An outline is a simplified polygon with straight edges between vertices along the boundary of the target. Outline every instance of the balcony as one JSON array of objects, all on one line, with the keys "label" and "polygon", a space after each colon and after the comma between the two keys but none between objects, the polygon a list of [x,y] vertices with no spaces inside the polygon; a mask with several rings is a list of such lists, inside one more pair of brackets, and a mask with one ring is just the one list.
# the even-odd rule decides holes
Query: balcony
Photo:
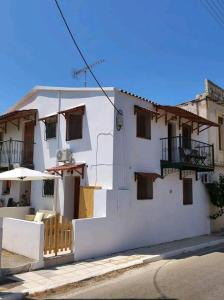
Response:
[{"label": "balcony", "polygon": [[22,141],[10,139],[10,140],[0,142],[0,167],[2,170],[11,168],[14,166],[13,165],[17,164],[21,166],[33,168],[33,156],[34,144],[29,141]]},{"label": "balcony", "polygon": [[[195,170],[197,174],[197,172],[208,172],[214,170],[214,149],[212,145],[195,140],[186,138],[182,136],[174,136],[176,137],[164,138],[161,139],[162,147],[161,172],[162,177],[163,175],[163,170],[169,168],[183,170]],[[181,171],[180,176],[181,178]]]}]

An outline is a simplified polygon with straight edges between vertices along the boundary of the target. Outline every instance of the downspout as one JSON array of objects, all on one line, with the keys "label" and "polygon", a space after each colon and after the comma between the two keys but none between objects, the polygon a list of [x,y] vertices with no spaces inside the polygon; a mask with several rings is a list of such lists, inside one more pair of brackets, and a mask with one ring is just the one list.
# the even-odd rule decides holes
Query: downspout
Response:
[{"label": "downspout", "polygon": [[[55,179],[55,195],[53,205],[53,211],[57,211],[58,202],[59,196],[59,182],[60,178],[56,178],[58,179]],[[60,115],[59,113],[58,115],[57,122],[57,130],[56,134],[57,136],[57,150],[59,149],[60,145],[60,124],[61,120]],[[58,94],[58,113],[61,111],[61,92],[59,89]],[[58,166],[59,164],[56,155],[56,164],[54,165]]]}]

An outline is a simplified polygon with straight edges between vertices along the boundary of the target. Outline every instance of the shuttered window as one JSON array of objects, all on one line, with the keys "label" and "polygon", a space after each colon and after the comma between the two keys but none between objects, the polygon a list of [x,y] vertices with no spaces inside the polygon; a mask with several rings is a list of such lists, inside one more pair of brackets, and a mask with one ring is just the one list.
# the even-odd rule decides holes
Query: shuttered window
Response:
[{"label": "shuttered window", "polygon": [[138,111],[136,114],[136,136],[142,138],[151,139],[151,113],[149,113],[142,111]]},{"label": "shuttered window", "polygon": [[190,178],[183,178],[183,204],[185,205],[189,205],[193,204],[193,198],[192,183],[192,179]]},{"label": "shuttered window", "polygon": [[137,198],[138,200],[142,200],[153,199],[153,182],[152,178],[150,178],[146,176],[138,176],[137,181]]},{"label": "shuttered window", "polygon": [[224,150],[224,124],[223,119],[224,118],[220,117],[218,119],[219,129],[218,127],[219,141],[219,150]]},{"label": "shuttered window", "polygon": [[44,197],[51,196],[51,197],[54,196],[54,180],[44,180],[43,183],[43,195]]},{"label": "shuttered window", "polygon": [[70,113],[66,118],[66,140],[72,140],[81,139],[82,137],[82,131],[83,115],[80,113]]}]

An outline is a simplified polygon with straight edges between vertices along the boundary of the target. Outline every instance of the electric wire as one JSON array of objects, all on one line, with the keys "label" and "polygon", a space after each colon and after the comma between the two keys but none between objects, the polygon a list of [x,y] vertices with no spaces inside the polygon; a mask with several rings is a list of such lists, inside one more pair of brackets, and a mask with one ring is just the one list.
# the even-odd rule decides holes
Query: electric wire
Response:
[{"label": "electric wire", "polygon": [[224,22],[223,20],[217,12],[213,7],[209,1],[205,0],[203,0],[205,1],[201,0],[201,2],[211,16],[222,28],[223,30],[224,26]]},{"label": "electric wire", "polygon": [[87,61],[78,44],[68,24],[60,6],[57,0],[54,0],[55,3],[63,21],[65,26],[66,27],[69,34],[74,44],[80,55],[82,59],[89,71],[95,81],[100,88],[103,93],[105,96],[109,101],[117,112],[120,114],[121,114],[117,107],[114,104],[111,100],[102,86],[96,77],[94,73],[91,69]]}]

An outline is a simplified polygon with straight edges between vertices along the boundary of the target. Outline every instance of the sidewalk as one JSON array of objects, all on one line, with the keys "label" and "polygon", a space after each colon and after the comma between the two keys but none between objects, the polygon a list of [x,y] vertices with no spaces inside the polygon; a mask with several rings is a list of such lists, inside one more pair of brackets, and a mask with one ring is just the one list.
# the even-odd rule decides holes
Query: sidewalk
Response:
[{"label": "sidewalk", "polygon": [[140,265],[146,263],[157,261],[161,259],[168,258],[184,253],[189,252],[224,243],[224,236],[220,235],[208,235],[162,244],[155,246],[140,248],[114,254],[110,256],[84,261],[36,271],[29,272],[6,277],[8,280],[12,279],[17,281],[16,283],[12,283],[0,285],[0,298],[15,299],[21,298],[25,294],[32,294],[40,292],[44,292],[50,289],[58,288],[68,284],[75,283],[112,272],[133,266]]}]

